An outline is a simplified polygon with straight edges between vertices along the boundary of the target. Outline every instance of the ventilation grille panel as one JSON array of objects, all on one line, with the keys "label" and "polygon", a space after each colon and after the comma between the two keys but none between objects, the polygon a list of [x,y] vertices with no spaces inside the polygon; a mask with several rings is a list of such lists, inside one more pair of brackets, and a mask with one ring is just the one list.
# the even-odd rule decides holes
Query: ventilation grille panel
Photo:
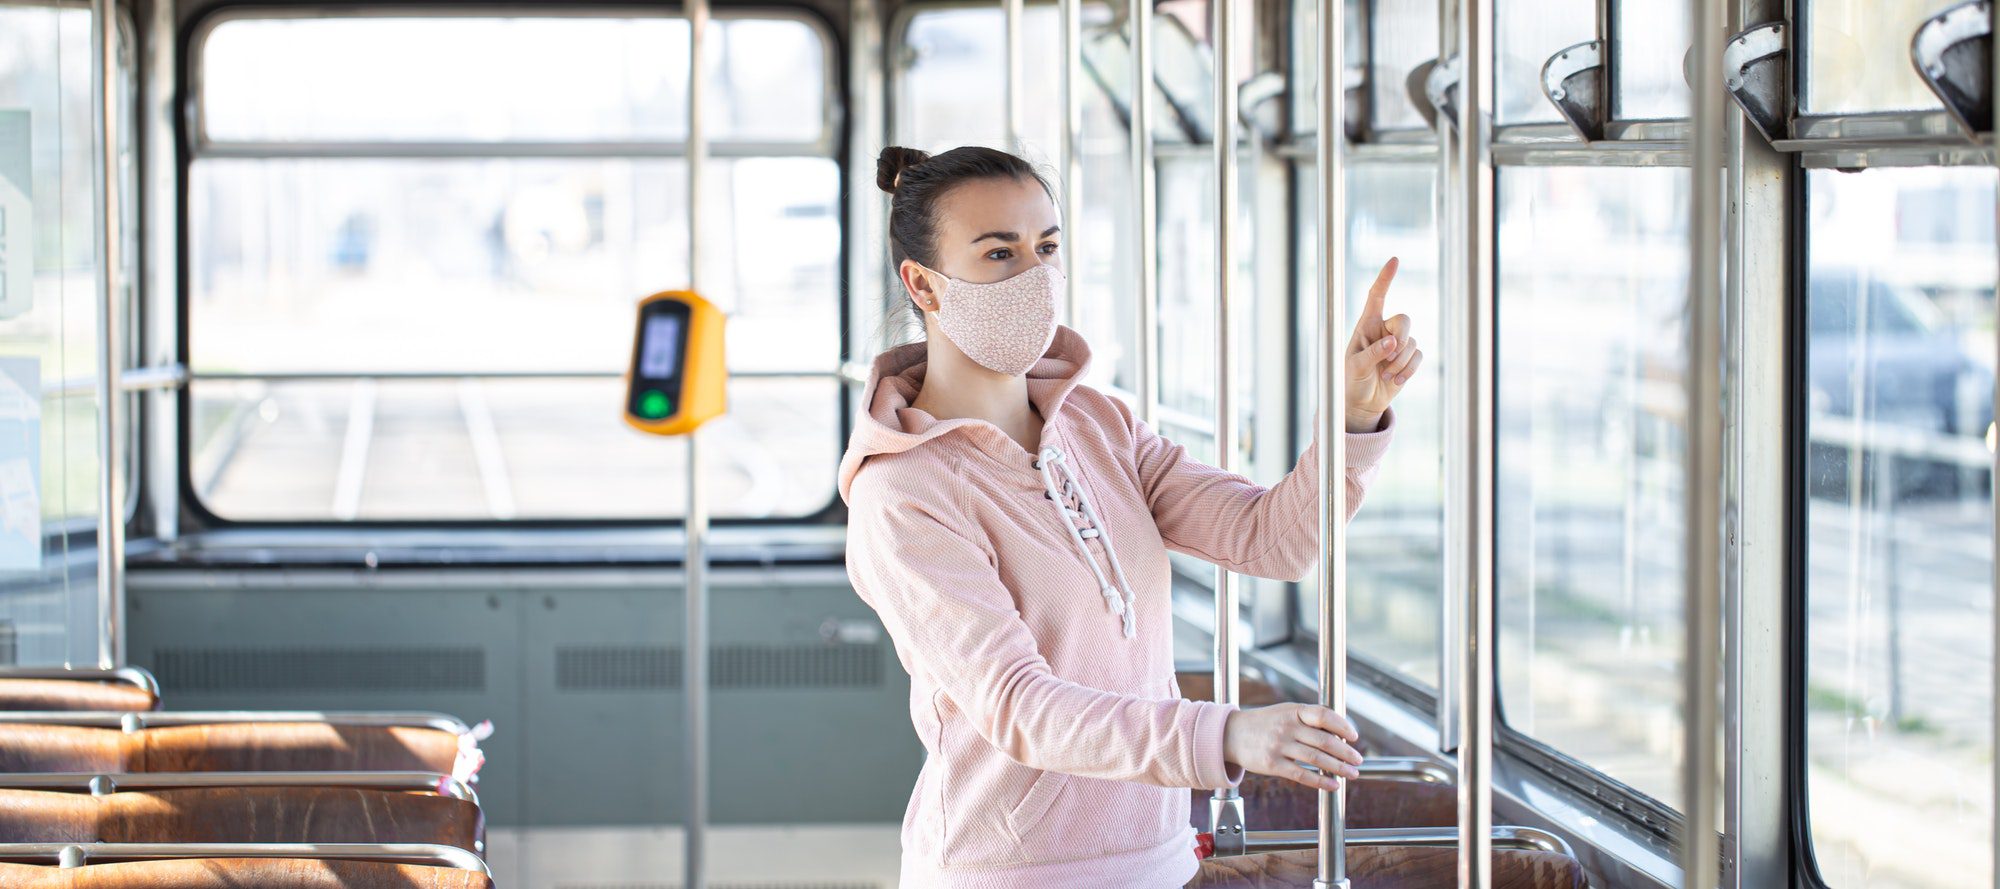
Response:
[{"label": "ventilation grille panel", "polygon": [[176,692],[361,692],[406,691],[484,693],[486,686],[484,650],[477,647],[351,647],[343,648],[228,648],[160,649],[153,668],[162,686]]},{"label": "ventilation grille panel", "polygon": [[[710,681],[716,689],[878,688],[884,681],[884,648],[878,644],[731,645],[718,647],[710,652]],[[563,690],[588,691],[666,690],[682,688],[683,650],[677,646],[567,646],[556,650],[556,686]]]},{"label": "ventilation grille panel", "polygon": [[6,665],[10,666],[19,664],[19,634],[15,623],[12,619],[0,620],[0,665]]}]

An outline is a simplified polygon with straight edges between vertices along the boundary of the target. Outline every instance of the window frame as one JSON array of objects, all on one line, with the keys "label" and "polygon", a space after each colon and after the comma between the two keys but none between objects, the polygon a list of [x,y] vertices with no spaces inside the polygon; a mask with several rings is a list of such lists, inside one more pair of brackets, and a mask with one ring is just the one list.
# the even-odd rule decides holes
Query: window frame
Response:
[{"label": "window frame", "polygon": [[[377,2],[302,7],[272,4],[269,0],[238,0],[205,8],[179,28],[177,61],[179,114],[172,116],[175,135],[177,276],[173,308],[177,319],[174,355],[186,367],[191,347],[191,200],[187,187],[194,165],[203,159],[289,157],[407,157],[482,158],[600,157],[666,160],[686,156],[686,141],[640,141],[344,142],[299,143],[309,150],[285,150],[289,143],[213,142],[206,139],[202,109],[202,55],[208,35],[223,24],[235,20],[361,18],[530,18],[535,17],[684,18],[684,7],[623,0],[592,0],[574,7],[547,0],[518,5],[491,2],[462,4],[439,0],[404,4]],[[217,514],[202,500],[192,473],[193,393],[195,382],[298,377],[291,374],[202,374],[189,370],[176,389],[176,490],[184,532],[228,529],[315,530],[337,529],[558,531],[582,529],[679,528],[686,521],[680,517],[474,519],[470,518],[238,520]],[[803,3],[771,2],[717,9],[710,19],[788,19],[806,24],[822,41],[824,112],[819,137],[809,142],[709,141],[710,158],[798,157],[830,160],[843,171],[852,160],[846,34],[819,9]],[[836,400],[837,415],[829,461],[836,461],[852,429],[856,393],[840,360],[825,371],[732,372],[730,380],[826,380]],[[845,176],[838,178],[835,214],[843,233],[835,265],[836,317],[847,320],[853,312],[851,269],[855,240],[845,229],[856,199]],[[710,518],[711,525],[757,527],[839,524],[844,518],[838,492],[829,492],[826,504],[799,517]],[[529,374],[536,379],[619,379],[620,372]],[[519,377],[504,373],[414,374],[418,377],[456,380]],[[851,325],[837,324],[836,357],[851,354]],[[326,374],[323,379],[397,379],[412,374]]]}]

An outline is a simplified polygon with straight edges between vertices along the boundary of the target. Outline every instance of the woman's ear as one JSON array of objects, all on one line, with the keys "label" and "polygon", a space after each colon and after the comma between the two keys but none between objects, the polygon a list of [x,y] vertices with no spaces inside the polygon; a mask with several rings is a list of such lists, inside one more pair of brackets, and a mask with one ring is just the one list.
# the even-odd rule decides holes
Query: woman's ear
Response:
[{"label": "woman's ear", "polygon": [[937,292],[933,285],[929,271],[922,266],[909,259],[905,259],[899,266],[899,274],[909,295],[920,313],[934,311],[938,308]]}]

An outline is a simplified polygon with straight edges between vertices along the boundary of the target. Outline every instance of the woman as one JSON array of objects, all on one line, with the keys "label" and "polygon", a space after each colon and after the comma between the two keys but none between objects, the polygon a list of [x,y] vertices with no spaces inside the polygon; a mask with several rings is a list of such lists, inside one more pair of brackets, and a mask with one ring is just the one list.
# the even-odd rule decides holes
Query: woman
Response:
[{"label": "woman", "polygon": [[[1180,887],[1196,873],[1187,789],[1235,786],[1246,770],[1332,788],[1332,775],[1356,776],[1355,728],[1329,709],[1295,703],[1252,709],[1181,699],[1173,671],[1168,549],[1189,553],[1246,574],[1295,580],[1315,566],[1317,551],[1317,452],[1311,447],[1272,489],[1195,461],[1136,418],[1125,404],[1081,383],[1091,354],[1080,335],[1056,323],[1063,282],[1057,209],[1047,185],[1026,161],[997,150],[964,146],[935,156],[892,146],[878,160],[878,185],[894,196],[889,223],[906,304],[922,314],[927,339],[878,355],[839,475],[839,491],[850,508],[847,565],[855,590],[881,617],[912,680],[911,715],[927,755],[903,822],[904,887]],[[1390,402],[1422,361],[1403,316],[1381,320],[1381,302],[1396,265],[1392,259],[1376,282],[1350,345],[1347,502],[1350,518],[1391,435]]]}]

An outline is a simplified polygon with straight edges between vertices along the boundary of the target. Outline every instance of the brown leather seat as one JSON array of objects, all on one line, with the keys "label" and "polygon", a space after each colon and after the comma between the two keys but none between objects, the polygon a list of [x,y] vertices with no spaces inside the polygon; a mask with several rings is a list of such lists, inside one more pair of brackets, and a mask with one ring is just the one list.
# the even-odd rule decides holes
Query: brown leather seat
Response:
[{"label": "brown leather seat", "polygon": [[[1365,778],[1348,782],[1348,825],[1357,828],[1419,827],[1447,827],[1456,824],[1457,793],[1454,786],[1392,780]],[[1317,791],[1286,779],[1249,773],[1238,786],[1250,827],[1257,830],[1310,829],[1317,827]],[[1197,831],[1209,830],[1209,790],[1192,790],[1191,822]]]},{"label": "brown leather seat", "polygon": [[480,808],[468,801],[426,794],[344,788],[262,787],[254,788],[208,788],[116,793],[97,798],[86,794],[0,789],[0,842],[119,843],[415,843],[450,845],[476,852],[483,830]]},{"label": "brown leather seat", "polygon": [[263,889],[493,889],[492,879],[476,871],[370,862],[284,859],[199,859],[105,864],[65,870],[50,866],[0,864],[0,885],[14,889],[240,889],[247,886]]},{"label": "brown leather seat", "polygon": [[[1239,685],[1239,706],[1246,707],[1264,706],[1285,701],[1271,683],[1242,674]],[[1183,698],[1194,700],[1214,700],[1214,685],[1212,671],[1178,671],[1175,676]]]},{"label": "brown leather seat", "polygon": [[159,702],[150,691],[130,685],[89,680],[39,679],[0,679],[0,711],[114,711],[135,712],[156,710]]},{"label": "brown leather seat", "polygon": [[344,771],[420,771],[450,773],[458,753],[459,737],[451,732],[427,728],[339,726],[309,723],[245,723],[151,728],[128,734],[116,728],[0,724],[0,773],[51,772]]},{"label": "brown leather seat", "polygon": [[[1351,889],[1435,889],[1456,886],[1457,849],[1449,848],[1353,846],[1346,850]],[[1191,889],[1309,889],[1313,885],[1318,857],[1314,849],[1203,860],[1196,878],[1185,885]],[[1585,873],[1577,860],[1554,852],[1495,850],[1491,886],[1495,889],[1589,889]]]}]

